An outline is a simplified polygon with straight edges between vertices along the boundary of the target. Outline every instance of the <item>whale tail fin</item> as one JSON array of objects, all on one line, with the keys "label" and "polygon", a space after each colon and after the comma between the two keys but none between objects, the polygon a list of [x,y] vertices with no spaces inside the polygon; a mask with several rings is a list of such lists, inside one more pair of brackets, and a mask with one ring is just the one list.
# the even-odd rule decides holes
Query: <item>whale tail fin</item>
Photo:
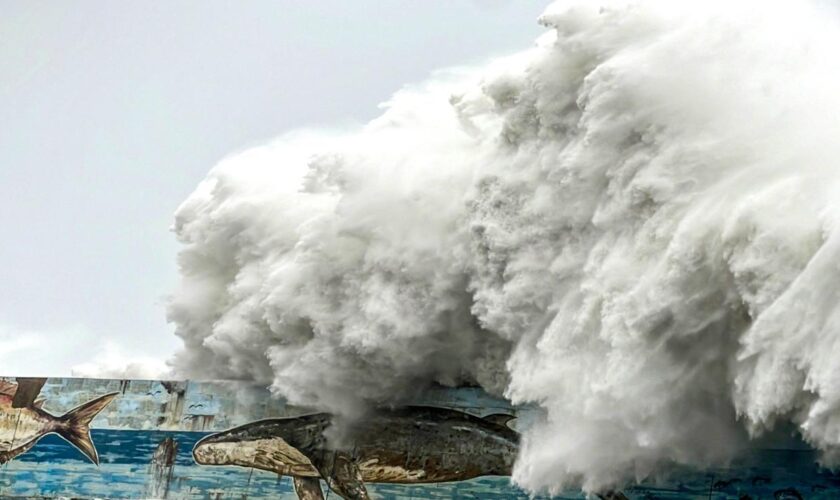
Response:
[{"label": "whale tail fin", "polygon": [[80,405],[59,418],[56,432],[74,446],[95,464],[99,466],[99,459],[97,451],[90,435],[90,422],[120,393],[110,393]]}]

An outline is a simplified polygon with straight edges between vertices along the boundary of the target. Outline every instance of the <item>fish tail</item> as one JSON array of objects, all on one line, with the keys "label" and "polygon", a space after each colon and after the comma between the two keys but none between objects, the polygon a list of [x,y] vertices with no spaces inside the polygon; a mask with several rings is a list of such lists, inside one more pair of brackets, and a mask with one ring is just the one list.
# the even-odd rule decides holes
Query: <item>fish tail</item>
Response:
[{"label": "fish tail", "polygon": [[80,405],[58,418],[58,424],[55,430],[58,434],[74,446],[86,456],[95,464],[99,466],[99,459],[97,451],[90,435],[90,423],[119,393],[115,392],[102,396]]}]

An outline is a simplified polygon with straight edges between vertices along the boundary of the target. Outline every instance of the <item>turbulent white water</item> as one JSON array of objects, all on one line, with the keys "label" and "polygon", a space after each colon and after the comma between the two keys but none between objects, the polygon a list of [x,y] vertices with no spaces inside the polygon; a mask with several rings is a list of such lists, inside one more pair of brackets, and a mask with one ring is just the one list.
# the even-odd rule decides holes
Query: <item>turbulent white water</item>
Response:
[{"label": "turbulent white water", "polygon": [[424,84],[396,92],[382,116],[357,131],[299,131],[221,162],[178,211],[175,230],[184,246],[180,258],[183,281],[170,303],[170,316],[187,346],[176,361],[181,372],[194,377],[248,378],[268,382],[289,401],[353,415],[374,404],[399,402],[427,383],[478,383],[519,403],[537,404],[545,417],[525,433],[513,480],[534,491],[580,486],[590,492],[646,477],[668,462],[701,466],[732,457],[745,442],[780,423],[792,424],[830,460],[840,444],[840,187],[840,80],[836,13],[805,3],[555,2],[541,18],[549,33],[532,49],[481,68],[444,72]]}]

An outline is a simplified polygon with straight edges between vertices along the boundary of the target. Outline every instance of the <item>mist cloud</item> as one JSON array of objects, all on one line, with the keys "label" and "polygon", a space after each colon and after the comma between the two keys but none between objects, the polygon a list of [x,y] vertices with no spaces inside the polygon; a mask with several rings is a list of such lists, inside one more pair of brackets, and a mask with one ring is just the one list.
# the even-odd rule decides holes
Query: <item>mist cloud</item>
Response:
[{"label": "mist cloud", "polygon": [[481,67],[446,71],[394,94],[380,117],[358,130],[302,130],[220,162],[178,210],[174,229],[183,247],[179,257],[182,282],[170,302],[169,315],[185,345],[175,364],[190,377],[248,379],[266,383],[291,402],[353,416],[376,404],[397,404],[430,382],[454,385],[474,382],[517,403],[537,404],[544,416],[525,433],[513,480],[532,491],[581,486],[590,492],[647,476],[666,464],[704,465],[723,461],[779,422],[792,424],[830,460],[840,440],[840,371],[837,364],[840,234],[838,230],[840,105],[834,18],[805,3],[740,3],[736,5],[562,1],[551,5],[541,19],[548,31],[532,49]]}]

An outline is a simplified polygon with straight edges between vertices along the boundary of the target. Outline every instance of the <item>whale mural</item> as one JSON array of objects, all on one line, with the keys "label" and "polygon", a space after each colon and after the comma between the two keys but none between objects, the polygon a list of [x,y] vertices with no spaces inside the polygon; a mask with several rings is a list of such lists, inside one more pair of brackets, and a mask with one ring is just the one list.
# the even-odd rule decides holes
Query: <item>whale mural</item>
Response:
[{"label": "whale mural", "polygon": [[519,435],[505,425],[513,415],[497,414],[482,418],[459,411],[434,407],[408,407],[396,410],[382,410],[351,425],[343,439],[345,446],[335,447],[324,435],[333,424],[333,416],[324,413],[259,421],[209,436],[198,442],[192,453],[197,463],[208,465],[234,465],[261,469],[293,477],[299,498],[323,499],[319,479],[323,479],[331,490],[344,498],[357,499],[370,498],[364,483],[422,484],[466,480],[481,476],[507,476],[511,474],[518,447]]},{"label": "whale mural", "polygon": [[[53,378],[0,378],[0,498],[164,499],[318,499],[323,498],[420,499],[424,498],[545,499],[548,495],[532,495],[512,484],[510,474],[520,446],[518,432],[542,418],[538,409],[514,406],[473,387],[449,388],[434,386],[420,392],[409,407],[379,410],[351,423],[343,422],[337,435],[333,416],[290,405],[271,395],[267,388],[244,382],[214,382]],[[839,498],[840,475],[816,465],[819,456],[805,445],[787,445],[750,450],[729,465],[698,470],[674,468],[668,477],[646,480],[595,496],[604,499],[680,499]],[[554,498],[581,499],[588,498],[578,489],[555,492]]]}]

